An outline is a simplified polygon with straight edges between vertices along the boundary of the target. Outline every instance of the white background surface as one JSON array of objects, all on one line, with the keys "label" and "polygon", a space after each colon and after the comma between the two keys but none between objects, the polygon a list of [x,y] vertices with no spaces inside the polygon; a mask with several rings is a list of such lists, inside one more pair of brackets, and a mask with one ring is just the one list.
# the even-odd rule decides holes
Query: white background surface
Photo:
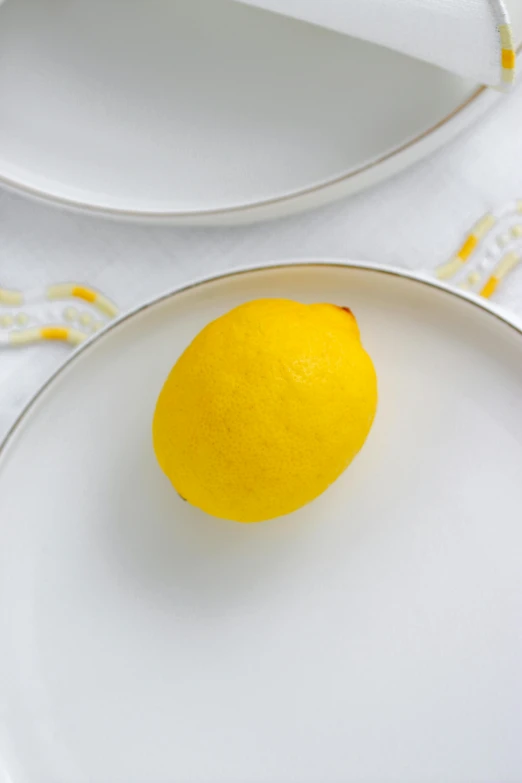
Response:
[{"label": "white background surface", "polygon": [[[64,212],[0,191],[0,285],[23,289],[69,279],[87,282],[113,298],[124,310],[192,279],[243,266],[278,260],[320,257],[348,258],[416,269],[430,269],[453,254],[470,227],[482,213],[522,194],[522,91],[520,87],[477,125],[438,154],[375,189],[312,213],[260,225],[218,229],[184,229],[168,227],[142,227]],[[0,435],[4,433],[24,404],[71,350],[61,344],[0,352]],[[522,315],[522,268],[515,272],[495,297],[497,302]]]}]

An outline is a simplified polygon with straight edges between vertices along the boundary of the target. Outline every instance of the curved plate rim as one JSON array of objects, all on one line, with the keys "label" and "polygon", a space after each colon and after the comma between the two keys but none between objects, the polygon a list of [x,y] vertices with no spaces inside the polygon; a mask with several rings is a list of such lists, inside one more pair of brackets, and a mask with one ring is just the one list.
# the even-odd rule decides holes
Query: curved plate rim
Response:
[{"label": "curved plate rim", "polygon": [[[0,172],[0,185],[6,189],[55,206],[97,216],[143,223],[176,222],[183,224],[216,225],[224,223],[251,222],[301,211],[361,190],[374,183],[369,181],[361,183],[357,188],[357,180],[371,175],[375,171],[400,160],[409,153],[419,149],[418,156],[409,161],[411,163],[421,159],[444,144],[445,137],[438,144],[433,140],[438,131],[446,130],[449,139],[459,134],[474,118],[473,109],[480,115],[489,108],[490,103],[502,94],[486,86],[479,86],[454,109],[425,130],[397,145],[375,158],[368,160],[356,167],[314,184],[267,199],[213,209],[195,210],[143,210],[104,206],[70,197],[62,196],[8,177]],[[385,171],[375,177],[374,182],[384,179],[393,173]],[[424,153],[419,147],[428,140],[432,140],[432,147],[428,147]],[[397,170],[408,167],[408,161],[399,166]],[[466,123],[467,114],[471,115]],[[344,191],[335,190],[345,187]]]},{"label": "curved plate rim", "polygon": [[484,312],[511,328],[522,339],[522,320],[509,313],[502,308],[476,295],[467,293],[432,278],[428,275],[396,267],[364,262],[330,258],[324,259],[301,259],[270,262],[259,265],[246,266],[212,275],[202,276],[151,298],[108,323],[106,327],[95,334],[69,355],[30,399],[0,442],[0,470],[10,444],[14,439],[37,403],[67,369],[83,358],[91,349],[113,331],[142,313],[177,296],[194,289],[217,282],[256,273],[280,270],[319,269],[329,268],[366,271],[407,280],[443,292]]}]

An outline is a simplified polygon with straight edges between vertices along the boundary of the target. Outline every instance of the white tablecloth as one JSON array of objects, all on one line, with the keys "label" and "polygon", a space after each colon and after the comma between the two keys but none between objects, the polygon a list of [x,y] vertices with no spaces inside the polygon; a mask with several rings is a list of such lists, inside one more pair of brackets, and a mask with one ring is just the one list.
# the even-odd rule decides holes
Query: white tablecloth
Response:
[{"label": "white tablecloth", "polygon": [[[477,125],[436,155],[380,186],[352,198],[311,213],[251,227],[208,229],[135,226],[61,211],[0,191],[0,286],[25,289],[65,280],[85,281],[103,291],[125,309],[195,278],[229,269],[283,259],[331,257],[370,261],[413,269],[432,269],[456,251],[466,232],[484,212],[514,198],[522,198],[522,88],[518,89]],[[0,439],[24,405],[54,369],[63,361],[71,349],[61,344],[48,344],[20,349],[3,349],[0,353]],[[494,297],[499,304],[522,315],[522,268],[516,270]]]}]

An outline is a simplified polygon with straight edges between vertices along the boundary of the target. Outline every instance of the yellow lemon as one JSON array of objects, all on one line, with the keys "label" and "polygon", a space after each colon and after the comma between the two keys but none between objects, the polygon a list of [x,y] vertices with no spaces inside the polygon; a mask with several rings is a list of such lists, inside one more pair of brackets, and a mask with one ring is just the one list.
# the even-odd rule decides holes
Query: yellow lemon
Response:
[{"label": "yellow lemon", "polygon": [[357,322],[349,309],[327,304],[306,305],[283,299],[260,299],[241,305],[206,326],[182,354],[167,379],[158,399],[153,422],[153,443],[158,462],[178,493],[188,502],[214,516],[242,522],[255,522],[270,519],[296,510],[320,495],[346,468],[364,444],[375,416],[377,401],[377,381],[372,361],[362,346]]}]

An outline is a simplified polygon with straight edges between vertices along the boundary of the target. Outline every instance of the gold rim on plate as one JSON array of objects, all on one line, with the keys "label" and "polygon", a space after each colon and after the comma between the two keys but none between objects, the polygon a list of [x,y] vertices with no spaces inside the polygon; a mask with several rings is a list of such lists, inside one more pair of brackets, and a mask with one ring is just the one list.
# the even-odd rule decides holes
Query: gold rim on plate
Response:
[{"label": "gold rim on plate", "polygon": [[354,169],[318,183],[280,196],[253,202],[215,209],[187,211],[160,211],[132,210],[108,206],[104,207],[72,198],[62,197],[22,183],[0,174],[0,184],[13,191],[61,207],[77,210],[96,215],[139,221],[162,221],[177,220],[194,221],[238,215],[242,215],[278,205],[284,205],[328,190],[358,177],[392,160],[427,139],[454,120],[492,89],[485,86],[479,87],[451,112],[429,128],[396,147]]}]

